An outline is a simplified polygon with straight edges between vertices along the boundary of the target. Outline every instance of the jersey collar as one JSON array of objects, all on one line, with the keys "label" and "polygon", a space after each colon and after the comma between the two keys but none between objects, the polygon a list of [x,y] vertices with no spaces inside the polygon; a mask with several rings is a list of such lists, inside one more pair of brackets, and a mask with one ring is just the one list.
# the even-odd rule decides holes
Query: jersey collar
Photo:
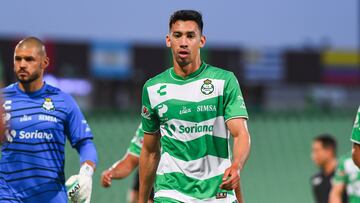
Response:
[{"label": "jersey collar", "polygon": [[35,96],[42,93],[46,88],[47,84],[44,82],[42,87],[40,89],[33,92],[24,92],[24,91],[20,89],[19,85],[19,81],[18,83],[17,81],[15,86],[17,90],[18,91],[23,94],[26,94],[30,96]]},{"label": "jersey collar", "polygon": [[174,70],[174,68],[173,66],[170,70],[170,74],[173,78],[177,80],[181,80],[183,81],[191,79],[196,77],[202,73],[208,65],[204,62],[202,62],[200,66],[196,71],[185,77],[182,77],[176,74]]}]

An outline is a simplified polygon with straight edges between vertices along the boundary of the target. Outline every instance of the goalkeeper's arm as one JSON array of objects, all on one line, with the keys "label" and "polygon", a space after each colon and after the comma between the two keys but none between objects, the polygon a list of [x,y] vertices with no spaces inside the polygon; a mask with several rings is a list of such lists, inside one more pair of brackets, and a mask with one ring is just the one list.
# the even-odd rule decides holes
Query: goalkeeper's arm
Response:
[{"label": "goalkeeper's arm", "polygon": [[78,152],[80,156],[80,161],[81,165],[80,170],[78,175],[74,175],[70,177],[66,183],[67,190],[68,196],[71,202],[83,202],[87,203],[90,202],[92,189],[92,176],[96,166],[97,160],[97,155],[95,146],[91,139],[87,139],[74,146]]}]

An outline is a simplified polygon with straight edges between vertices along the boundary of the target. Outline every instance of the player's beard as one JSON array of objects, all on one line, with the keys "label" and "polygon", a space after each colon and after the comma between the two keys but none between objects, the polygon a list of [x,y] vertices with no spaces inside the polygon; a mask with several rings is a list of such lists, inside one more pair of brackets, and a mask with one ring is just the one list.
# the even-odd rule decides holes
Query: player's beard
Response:
[{"label": "player's beard", "polygon": [[20,83],[24,84],[28,84],[38,79],[38,77],[39,79],[41,75],[41,71],[37,71],[35,72],[32,74],[31,74],[26,78],[19,76],[19,73],[17,73],[17,78]]}]

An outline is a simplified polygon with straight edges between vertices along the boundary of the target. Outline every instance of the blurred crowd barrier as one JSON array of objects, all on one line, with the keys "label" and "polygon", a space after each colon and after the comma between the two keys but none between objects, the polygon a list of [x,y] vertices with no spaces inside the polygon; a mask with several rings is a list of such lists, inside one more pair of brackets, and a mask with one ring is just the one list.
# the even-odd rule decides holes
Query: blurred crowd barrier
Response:
[{"label": "blurred crowd barrier", "polygon": [[[360,96],[360,54],[353,50],[345,50],[333,49],[327,46],[315,47],[252,48],[233,46],[234,47],[208,46],[202,50],[203,61],[234,72],[238,79],[248,107],[260,110],[277,110],[318,108],[328,110],[334,108],[356,109]],[[47,51],[50,58],[50,65],[46,73],[46,81],[60,88],[76,97],[82,108],[91,110],[101,108],[120,109],[138,109],[140,105],[142,86],[146,80],[170,67],[172,63],[170,50],[163,45],[144,43],[133,43],[113,41],[85,41],[57,40],[45,39]],[[0,38],[0,72],[4,86],[14,81],[14,75],[12,69],[13,49],[19,39],[7,38]]]}]

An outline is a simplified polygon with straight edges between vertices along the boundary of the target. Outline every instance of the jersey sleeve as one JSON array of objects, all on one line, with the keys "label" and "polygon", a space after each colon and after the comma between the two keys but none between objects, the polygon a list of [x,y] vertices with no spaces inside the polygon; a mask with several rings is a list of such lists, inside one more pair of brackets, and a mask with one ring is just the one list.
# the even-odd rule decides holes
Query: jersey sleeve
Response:
[{"label": "jersey sleeve", "polygon": [[65,132],[70,142],[73,147],[80,142],[86,139],[93,139],[93,135],[90,128],[79,107],[73,98],[69,95],[67,95],[66,100],[68,111],[68,113],[65,125]]},{"label": "jersey sleeve", "polygon": [[339,162],[334,176],[332,180],[333,183],[336,184],[346,184],[347,182],[347,175],[345,171],[345,160],[346,160],[345,158],[341,158]]},{"label": "jersey sleeve", "polygon": [[144,133],[142,129],[142,124],[140,124],[133,138],[132,139],[127,151],[127,153],[129,153],[135,156],[139,157],[142,148],[143,140]]},{"label": "jersey sleeve", "polygon": [[233,118],[236,118],[240,117],[248,119],[248,115],[244,100],[241,92],[239,84],[234,74],[232,73],[231,73],[224,90],[224,108],[225,110],[224,114],[225,122]]},{"label": "jersey sleeve", "polygon": [[358,110],[355,120],[354,125],[352,131],[351,137],[351,141],[355,143],[360,144],[360,128],[359,124],[360,112],[360,108],[359,106]]},{"label": "jersey sleeve", "polygon": [[147,133],[154,133],[158,131],[160,126],[158,125],[160,124],[159,119],[154,108],[151,107],[151,105],[147,88],[147,83],[146,83],[143,88],[142,99],[142,113],[141,111],[142,119],[142,127],[144,132]]}]

